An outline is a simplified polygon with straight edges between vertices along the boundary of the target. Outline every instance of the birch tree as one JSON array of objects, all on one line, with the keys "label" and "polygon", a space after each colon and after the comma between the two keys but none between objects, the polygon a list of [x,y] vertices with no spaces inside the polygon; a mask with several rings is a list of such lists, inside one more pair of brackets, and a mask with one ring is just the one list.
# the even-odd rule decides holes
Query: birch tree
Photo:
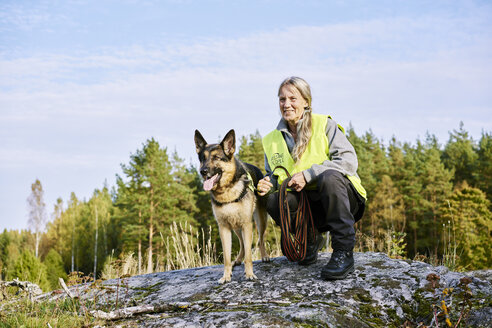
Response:
[{"label": "birch tree", "polygon": [[37,179],[31,186],[31,193],[27,200],[28,204],[29,216],[29,226],[31,230],[35,236],[35,257],[38,258],[39,252],[39,247],[41,236],[46,224],[46,210],[44,200],[44,192],[40,181]]}]

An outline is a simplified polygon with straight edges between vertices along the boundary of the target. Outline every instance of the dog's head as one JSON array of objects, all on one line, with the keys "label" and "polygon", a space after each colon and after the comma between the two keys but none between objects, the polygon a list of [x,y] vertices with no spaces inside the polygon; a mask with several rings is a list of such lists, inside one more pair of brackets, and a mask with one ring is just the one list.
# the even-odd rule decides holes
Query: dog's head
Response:
[{"label": "dog's head", "polygon": [[234,160],[233,160],[235,149],[235,134],[234,130],[230,130],[223,139],[220,144],[208,144],[198,130],[196,130],[194,138],[197,152],[200,163],[200,173],[204,180],[203,186],[205,190],[214,190],[220,182],[225,172],[230,174],[234,169]]}]

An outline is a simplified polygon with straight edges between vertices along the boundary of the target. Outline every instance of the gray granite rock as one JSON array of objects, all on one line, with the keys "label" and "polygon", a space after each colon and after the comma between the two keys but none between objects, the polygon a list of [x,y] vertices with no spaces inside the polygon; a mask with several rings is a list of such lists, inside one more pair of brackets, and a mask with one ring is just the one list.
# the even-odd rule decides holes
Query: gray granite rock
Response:
[{"label": "gray granite rock", "polygon": [[[463,273],[453,272],[444,267],[435,267],[422,262],[391,259],[382,253],[355,253],[355,272],[346,279],[339,281],[324,281],[319,278],[320,269],[330,259],[331,253],[321,253],[316,264],[306,267],[290,262],[284,257],[275,258],[270,263],[254,262],[254,268],[258,281],[249,281],[244,278],[242,266],[234,268],[231,282],[221,286],[216,282],[222,276],[223,265],[142,275],[105,281],[99,285],[88,284],[71,287],[71,291],[83,301],[95,302],[97,308],[107,312],[120,308],[148,305],[154,306],[154,310],[127,318],[108,322],[107,326],[154,327],[367,327],[401,327],[406,321],[412,328],[422,324],[435,326],[435,315],[439,314],[438,319],[443,326],[445,318],[442,300],[448,309],[448,317],[454,325],[460,319],[460,327],[492,327],[492,289],[491,284],[492,270],[486,270]],[[46,296],[50,299],[66,297],[64,293]]]}]

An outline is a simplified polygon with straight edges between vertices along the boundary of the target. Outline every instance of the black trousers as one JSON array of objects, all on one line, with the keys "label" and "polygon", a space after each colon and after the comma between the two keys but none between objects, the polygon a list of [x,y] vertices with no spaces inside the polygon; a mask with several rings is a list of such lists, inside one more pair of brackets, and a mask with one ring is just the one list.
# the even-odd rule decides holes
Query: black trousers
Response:
[{"label": "black trousers", "polygon": [[[328,170],[319,176],[316,182],[316,189],[312,190],[305,189],[310,206],[315,226],[319,232],[331,231],[332,249],[349,250],[353,250],[355,243],[355,233],[354,224],[361,219],[365,208],[365,201],[363,197],[359,195],[348,178],[339,172],[334,170]],[[269,214],[280,227],[280,221],[279,196],[277,191],[265,197],[267,210]],[[300,193],[293,191],[289,191],[287,197],[290,212],[292,218],[297,210],[300,198]]]}]

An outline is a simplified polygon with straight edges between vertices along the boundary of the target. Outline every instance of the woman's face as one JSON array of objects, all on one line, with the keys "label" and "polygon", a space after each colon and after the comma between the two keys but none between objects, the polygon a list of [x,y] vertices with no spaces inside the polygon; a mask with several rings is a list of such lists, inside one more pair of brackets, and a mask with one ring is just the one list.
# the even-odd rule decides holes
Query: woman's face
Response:
[{"label": "woman's face", "polygon": [[285,121],[292,127],[296,126],[299,120],[301,119],[304,112],[304,108],[308,106],[307,101],[303,98],[298,89],[291,85],[285,85],[280,89],[279,98],[279,105],[282,116]]}]

